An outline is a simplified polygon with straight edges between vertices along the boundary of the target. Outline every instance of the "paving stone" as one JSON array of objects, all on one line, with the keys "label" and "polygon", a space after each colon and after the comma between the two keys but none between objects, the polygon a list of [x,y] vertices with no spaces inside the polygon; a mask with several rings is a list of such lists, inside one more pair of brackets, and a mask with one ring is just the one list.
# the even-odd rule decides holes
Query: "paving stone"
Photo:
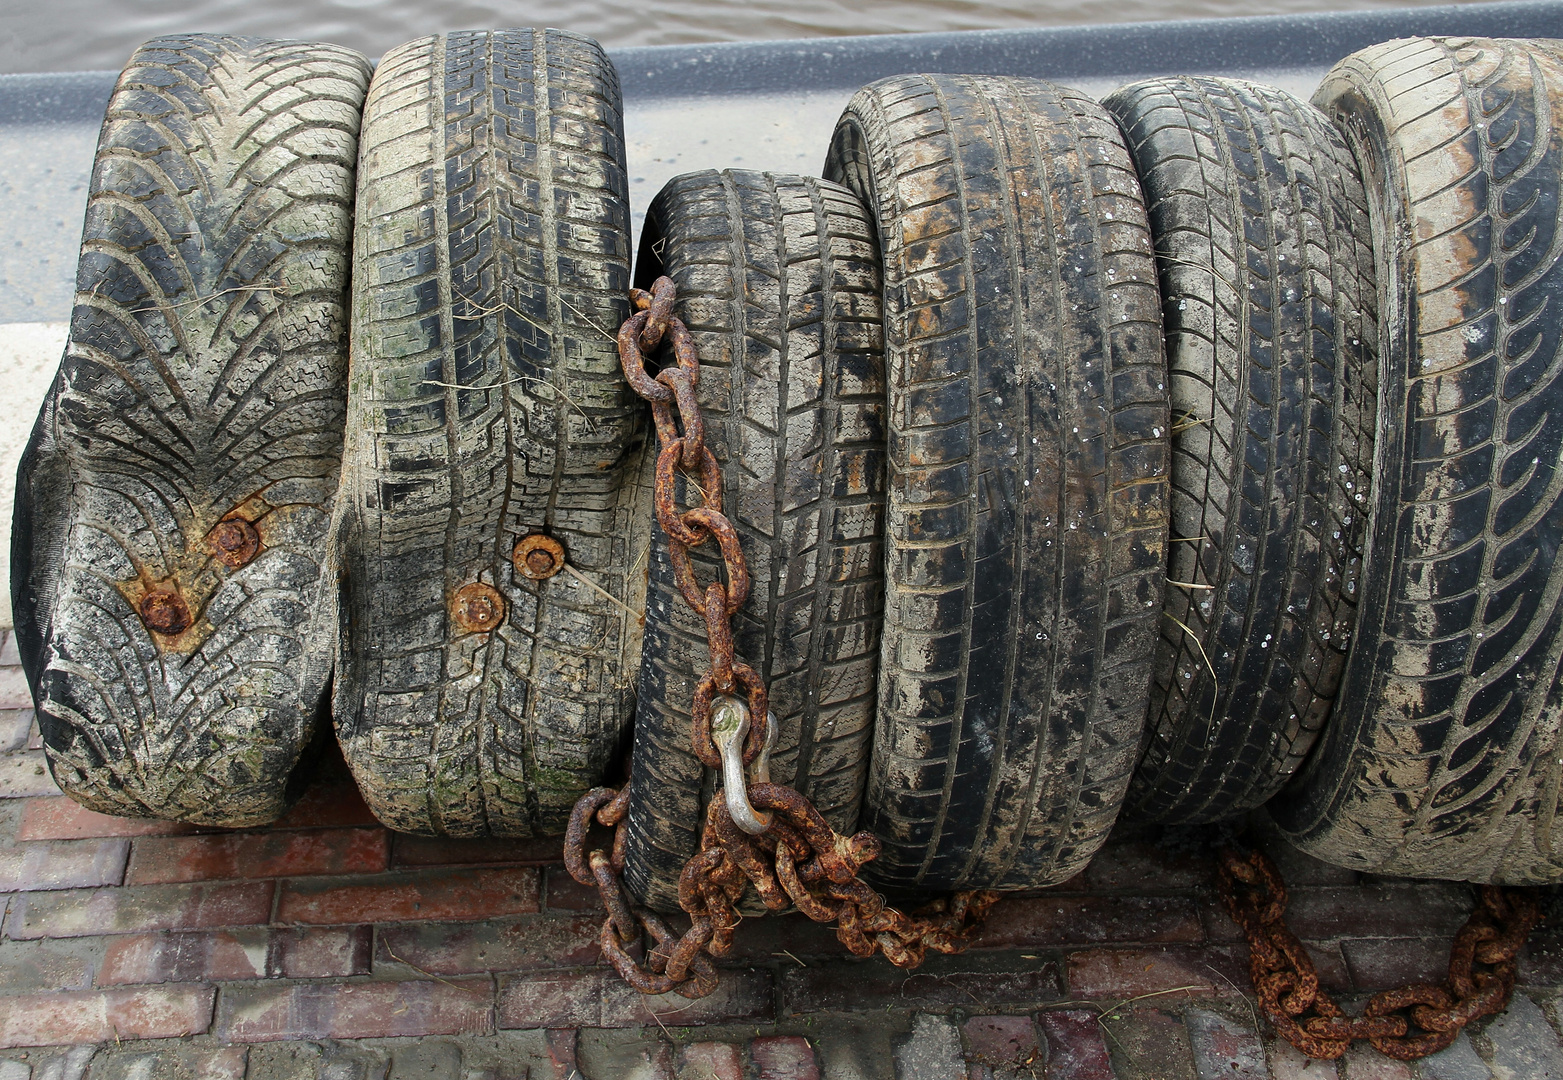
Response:
[{"label": "paving stone", "polygon": [[1047,1080],[1114,1080],[1107,1046],[1096,1013],[1081,1010],[1058,1010],[1043,1012],[1037,1016],[1037,1024],[1046,1041]]},{"label": "paving stone", "polygon": [[1493,1018],[1481,1033],[1492,1048],[1490,1060],[1493,1073],[1502,1080],[1563,1080],[1563,1046],[1542,1011],[1529,996],[1515,992],[1506,1011]]},{"label": "paving stone", "polygon": [[1286,1041],[1277,1039],[1272,1041],[1269,1048],[1269,1063],[1273,1080],[1338,1080],[1339,1073],[1336,1062],[1308,1058]]},{"label": "paving stone", "polygon": [[1035,948],[1119,942],[1168,943],[1201,943],[1205,936],[1195,902],[1185,897],[1107,896],[1046,896],[1004,899],[994,906],[973,942],[973,948]]},{"label": "paving stone", "polygon": [[43,750],[23,750],[0,756],[0,798],[26,798],[46,796],[59,796],[60,792],[48,770]]},{"label": "paving stone", "polygon": [[417,1045],[399,1050],[393,1055],[387,1080],[463,1080],[463,1055],[459,1046],[449,1042],[420,1041]]},{"label": "paving stone", "polygon": [[388,867],[389,835],[386,830],[361,828],[231,833],[140,838],[135,841],[125,883],[145,884],[299,876],[377,873]]},{"label": "paving stone", "polygon": [[1192,1008],[1184,1011],[1183,1016],[1194,1057],[1195,1073],[1199,1080],[1268,1080],[1264,1049],[1257,1033],[1248,1026],[1207,1010]]},{"label": "paving stone", "polygon": [[12,710],[0,710],[0,753],[25,749],[31,737],[34,715],[32,709],[16,709]]},{"label": "paving stone", "polygon": [[1013,954],[967,954],[931,957],[913,972],[895,968],[880,958],[819,963],[785,969],[782,976],[783,1009],[787,1015],[806,1016],[822,1012],[849,1012],[886,1009],[917,1010],[972,1006],[976,1002],[989,1009],[1006,1006],[1033,1007],[1062,997],[1056,964]]},{"label": "paving stone", "polygon": [[1340,946],[1357,990],[1372,992],[1417,983],[1439,983],[1447,976],[1451,938],[1414,938],[1407,939],[1344,940]]},{"label": "paving stone", "polygon": [[18,644],[14,630],[6,630],[4,634],[3,644],[0,644],[0,666],[11,667],[21,667],[21,661]]},{"label": "paving stone", "polygon": [[34,704],[24,673],[20,666],[0,666],[0,710],[22,710],[31,709]]},{"label": "paving stone", "polygon": [[431,974],[444,975],[515,971],[595,965],[599,961],[601,920],[595,915],[558,917],[542,915],[495,922],[418,923],[380,927],[377,939],[375,959],[376,971],[390,964],[402,964]]},{"label": "paving stone", "polygon": [[1355,1041],[1341,1060],[1346,1080],[1414,1080],[1409,1063],[1387,1058],[1365,1043]]},{"label": "paving stone", "polygon": [[247,1061],[246,1047],[208,1049],[177,1047],[152,1050],[106,1051],[98,1055],[91,1064],[88,1080],[245,1080]]},{"label": "paving stone", "polygon": [[438,1035],[483,1034],[492,1029],[492,985],[486,978],[441,981],[381,981],[346,983],[242,984],[224,988],[214,1032],[225,1041],[234,1042],[328,1038],[351,1039]]},{"label": "paving stone", "polygon": [[232,981],[262,978],[325,978],[368,974],[371,934],[368,928],[282,929],[255,928],[211,933],[165,933],[127,936],[110,940],[98,978],[99,986],[172,982]]},{"label": "paving stone", "polygon": [[1423,1058],[1414,1064],[1415,1073],[1419,1080],[1490,1080],[1492,1074],[1476,1052],[1466,1031],[1462,1030],[1453,1044],[1441,1051]]},{"label": "paving stone", "polygon": [[27,801],[17,839],[25,841],[82,839],[86,838],[184,834],[195,831],[195,827],[180,823],[151,819],[129,818],[100,814],[82,807],[67,797],[57,794],[50,797],[36,798]]},{"label": "paving stone", "polygon": [[720,1042],[697,1042],[685,1046],[679,1051],[675,1066],[675,1080],[744,1080],[744,1065],[742,1055],[738,1047],[730,1043]]},{"label": "paving stone", "polygon": [[289,880],[282,884],[276,920],[282,923],[323,924],[354,924],[422,920],[476,920],[539,911],[538,871],[529,867],[508,869],[447,871],[438,873],[386,874],[337,879]]},{"label": "paving stone", "polygon": [[201,929],[263,924],[270,920],[273,882],[145,886],[21,894],[13,903],[5,927],[5,934],[14,939],[83,936],[156,930]]},{"label": "paving stone", "polygon": [[967,1019],[961,1026],[968,1061],[992,1067],[1012,1068],[1040,1066],[1043,1056],[1038,1034],[1029,1015],[1007,1016],[978,1016]]},{"label": "paving stone", "polygon": [[399,868],[445,867],[503,864],[541,866],[559,863],[562,857],[562,841],[557,837],[514,839],[427,837],[398,834],[394,839],[392,850],[392,864]]},{"label": "paving stone", "polygon": [[105,950],[105,939],[80,938],[60,940],[40,939],[22,941],[0,940],[0,992],[9,993],[56,990],[84,990],[92,987],[94,974]]},{"label": "paving stone", "polygon": [[0,1080],[30,1080],[32,1073],[32,1067],[25,1062],[14,1060],[0,1061]]},{"label": "paving stone", "polygon": [[749,1044],[749,1053],[758,1080],[820,1080],[821,1073],[814,1049],[807,1039],[796,1036],[755,1037]]},{"label": "paving stone", "polygon": [[362,1044],[348,1044],[352,1050],[340,1043],[297,1041],[259,1043],[249,1048],[249,1068],[244,1080],[385,1080],[388,1063],[382,1054],[363,1048]]},{"label": "paving stone", "polygon": [[90,1063],[96,1052],[96,1046],[75,1046],[59,1055],[47,1058],[36,1066],[33,1080],[82,1080]]},{"label": "paving stone", "polygon": [[0,892],[22,892],[118,885],[123,881],[130,842],[121,838],[77,841],[57,841],[0,846]]},{"label": "paving stone", "polygon": [[1196,1080],[1192,1047],[1187,1029],[1178,1016],[1169,1010],[1153,1008],[1127,1008],[1109,1012],[1102,1017],[1101,1024],[1117,1077],[1154,1077],[1158,1080]]},{"label": "paving stone", "polygon": [[949,1080],[966,1074],[964,1056],[959,1031],[955,1024],[943,1016],[927,1013],[918,1013],[914,1019],[911,1033],[896,1047],[895,1055],[897,1080]]},{"label": "paving stone", "polygon": [[214,991],[204,987],[162,987],[146,989],[48,993],[8,997],[0,1014],[0,1048],[105,1042],[120,1039],[167,1038],[203,1033],[210,1027]]}]

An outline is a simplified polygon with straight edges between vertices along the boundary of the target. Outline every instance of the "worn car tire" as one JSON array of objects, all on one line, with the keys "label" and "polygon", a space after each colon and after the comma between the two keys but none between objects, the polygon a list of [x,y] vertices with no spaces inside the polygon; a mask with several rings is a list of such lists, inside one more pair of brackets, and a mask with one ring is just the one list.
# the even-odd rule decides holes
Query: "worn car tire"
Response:
[{"label": "worn car tire", "polygon": [[940,888],[1038,886],[1068,878],[1087,862],[1116,819],[1139,748],[1165,576],[1168,398],[1155,267],[1140,185],[1112,117],[1083,94],[1029,79],[930,75],[889,78],[858,91],[838,124],[825,169],[874,208],[883,257],[890,452],[886,612],[881,651],[880,707],[862,825],[879,835],[885,851],[869,869],[889,884]]},{"label": "worn car tire", "polygon": [[1381,381],[1372,522],[1356,639],[1332,720],[1299,780],[1272,803],[1274,817],[1301,848],[1328,862],[1388,874],[1526,884],[1563,879],[1563,833],[1556,828],[1562,773],[1559,657],[1563,650],[1563,570],[1556,555],[1563,536],[1563,368],[1559,365],[1563,296],[1563,60],[1558,42],[1412,38],[1353,53],[1329,72],[1314,101],[1340,125],[1358,156],[1372,203],[1380,298]]},{"label": "worn car tire", "polygon": [[93,811],[228,826],[265,824],[284,812],[300,757],[320,726],[336,631],[325,537],[339,468],[345,396],[348,247],[359,113],[370,70],[364,56],[331,45],[211,35],[180,35],[153,40],[136,51],[109,100],[91,179],[69,342],[19,468],[12,562],[16,635],[51,769],[62,790]]},{"label": "worn car tire", "polygon": [[[618,81],[597,43],[565,31],[521,29],[431,36],[394,49],[379,63],[365,106],[353,283],[353,359],[337,538],[343,571],[343,623],[334,716],[344,754],[374,814],[394,829],[425,834],[522,836],[562,831],[574,800],[602,777],[632,718],[639,587],[629,551],[639,410],[620,374],[612,334],[628,312],[628,208]],[[576,571],[533,581],[511,564],[517,542],[535,532],[552,537]]]},{"label": "worn car tire", "polygon": [[1169,583],[1144,748],[1124,813],[1171,823],[1209,822],[1240,814],[1266,801],[1295,771],[1322,728],[1338,688],[1352,626],[1369,491],[1376,370],[1375,282],[1366,194],[1345,140],[1321,112],[1281,90],[1228,79],[1178,76],[1135,83],[1103,100],[1125,130],[1144,187],[1161,282],[1173,421]]},{"label": "worn car tire", "polygon": [[[858,815],[873,726],[883,583],[884,389],[878,253],[867,212],[853,194],[824,180],[730,170],[685,175],[672,180],[651,203],[635,275],[643,288],[664,273],[679,287],[676,312],[688,324],[702,362],[698,390],[708,445],[722,467],[724,509],[738,531],[752,579],[750,596],[733,621],[736,650],[765,680],[780,731],[772,759],[771,778],[806,794],[838,832],[851,832]],[[625,874],[631,892],[658,910],[676,911],[679,874],[698,849],[705,806],[719,780],[692,754],[690,707],[696,684],[710,666],[704,621],[688,607],[674,581],[665,534],[658,528],[653,539],[631,779]],[[691,550],[699,581],[720,580],[720,557],[712,541]],[[678,506],[700,505],[681,478]]]}]

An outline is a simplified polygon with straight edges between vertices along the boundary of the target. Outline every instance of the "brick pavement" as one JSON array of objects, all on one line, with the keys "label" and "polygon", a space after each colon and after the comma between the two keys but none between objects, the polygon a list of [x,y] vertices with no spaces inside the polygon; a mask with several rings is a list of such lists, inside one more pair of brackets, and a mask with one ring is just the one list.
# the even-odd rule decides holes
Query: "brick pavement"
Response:
[{"label": "brick pavement", "polygon": [[[3,641],[0,659],[0,1080],[171,1080],[200,1077],[258,1080],[698,1080],[922,1080],[1217,1080],[1563,1080],[1563,927],[1547,926],[1532,940],[1515,1005],[1436,1058],[1408,1068],[1360,1047],[1339,1064],[1310,1063],[1268,1038],[1245,995],[1245,946],[1211,893],[1213,830],[1120,831],[1087,870],[1071,882],[1001,902],[973,950],[910,973],[849,957],[830,933],[793,916],[747,923],[720,992],[700,1002],[640,998],[596,962],[600,908],[559,866],[557,841],[440,841],[390,834],[370,817],[338,760],[328,761],[307,796],[269,829],[229,831],[108,817],[85,811],[57,793],[45,767],[11,641]],[[1449,937],[1470,909],[1466,887],[1376,879],[1321,865],[1272,840],[1267,845],[1293,886],[1292,924],[1308,943],[1325,983],[1349,1005],[1400,981],[1438,979]]]}]

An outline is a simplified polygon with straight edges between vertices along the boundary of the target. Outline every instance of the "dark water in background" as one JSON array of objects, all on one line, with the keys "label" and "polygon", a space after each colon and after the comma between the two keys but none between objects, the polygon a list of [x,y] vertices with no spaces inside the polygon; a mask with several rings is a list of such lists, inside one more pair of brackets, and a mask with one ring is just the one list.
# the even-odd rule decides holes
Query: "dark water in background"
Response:
[{"label": "dark water in background", "polygon": [[138,43],[164,33],[214,31],[332,41],[376,57],[400,43],[436,31],[550,24],[592,35],[608,47],[906,32],[1009,28],[1419,6],[1415,0],[1124,0],[1108,3],[1077,0],[864,0],[852,4],[841,0],[661,0],[639,4],[618,0],[513,0],[65,0],[0,0],[0,73],[120,68]]}]

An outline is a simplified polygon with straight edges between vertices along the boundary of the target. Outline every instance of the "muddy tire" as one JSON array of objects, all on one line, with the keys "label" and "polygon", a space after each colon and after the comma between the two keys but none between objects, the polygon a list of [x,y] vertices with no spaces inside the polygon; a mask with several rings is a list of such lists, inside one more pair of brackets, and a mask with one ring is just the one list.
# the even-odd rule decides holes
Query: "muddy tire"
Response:
[{"label": "muddy tire", "polygon": [[[373,812],[393,829],[426,834],[520,836],[561,831],[577,795],[599,781],[630,720],[639,623],[624,608],[640,606],[628,546],[637,409],[619,373],[612,334],[627,313],[629,219],[617,74],[594,41],[562,31],[522,29],[428,37],[394,49],[378,65],[365,107],[353,284],[353,363],[337,537],[344,574],[335,718],[345,756]],[[533,581],[511,564],[517,542],[534,532],[551,536],[596,591],[568,572]]]},{"label": "muddy tire", "polygon": [[[839,832],[851,832],[857,818],[871,741],[883,586],[884,392],[878,253],[867,212],[853,194],[827,181],[732,170],[678,176],[652,201],[635,274],[642,287],[664,273],[678,285],[678,313],[688,324],[702,360],[699,392],[708,443],[723,470],[725,510],[738,531],[752,578],[751,595],[734,620],[736,651],[765,679],[780,732],[772,761],[772,779],[805,793]],[[665,534],[657,528],[652,547],[629,808],[626,881],[632,893],[658,910],[677,911],[678,874],[697,850],[705,806],[719,780],[691,752],[689,703],[709,661],[704,621],[687,607],[674,581]],[[699,581],[720,580],[720,559],[710,542],[691,551]],[[680,479],[679,506],[700,505]]]},{"label": "muddy tire", "polygon": [[1124,813],[1179,824],[1233,817],[1264,802],[1294,773],[1327,719],[1344,667],[1366,526],[1376,372],[1375,282],[1367,201],[1355,163],[1341,135],[1318,110],[1280,90],[1227,79],[1184,77],[1145,81],[1119,90],[1104,101],[1126,132],[1145,191],[1162,290],[1173,421],[1169,586],[1157,655],[1144,750]]},{"label": "muddy tire", "polygon": [[136,50],[110,98],[94,163],[68,345],[19,469],[12,566],[17,638],[51,769],[62,790],[93,811],[228,826],[264,825],[286,809],[300,756],[320,727],[336,632],[325,536],[339,467],[345,400],[348,253],[359,114],[370,71],[365,57],[333,45],[183,34],[157,39]]},{"label": "muddy tire", "polygon": [[1332,721],[1299,780],[1272,803],[1274,817],[1303,849],[1332,863],[1387,874],[1529,884],[1563,879],[1563,834],[1556,829],[1560,784],[1559,656],[1563,651],[1563,570],[1556,555],[1563,536],[1563,371],[1559,367],[1563,296],[1563,62],[1556,42],[1412,38],[1353,53],[1330,71],[1314,100],[1344,130],[1361,163],[1372,204],[1381,311],[1381,382],[1371,532],[1356,639]]},{"label": "muddy tire", "polygon": [[883,257],[890,454],[886,610],[881,653],[880,708],[862,823],[885,843],[872,872],[889,884],[937,888],[1040,886],[1072,876],[1101,844],[1118,813],[1140,745],[1165,574],[1168,402],[1155,268],[1140,187],[1118,128],[1101,106],[1079,93],[1034,80],[936,75],[886,79],[855,94],[836,128],[825,174],[853,188],[875,212]]}]

